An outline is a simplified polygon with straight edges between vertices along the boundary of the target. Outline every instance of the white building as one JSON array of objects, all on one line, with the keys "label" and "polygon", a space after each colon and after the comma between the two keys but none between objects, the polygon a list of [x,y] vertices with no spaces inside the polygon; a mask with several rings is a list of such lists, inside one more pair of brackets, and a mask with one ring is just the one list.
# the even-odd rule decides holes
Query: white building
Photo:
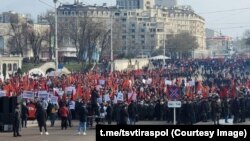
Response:
[{"label": "white building", "polygon": [[[206,47],[205,40],[205,19],[198,15],[189,7],[185,6],[168,8],[169,9],[161,8],[149,8],[154,3],[149,3],[149,1],[143,0],[145,8],[134,8],[141,5],[140,4],[136,6],[130,3],[136,3],[136,1],[130,0],[117,0],[117,4],[121,9],[113,8],[115,7],[95,6],[88,6],[77,3],[73,5],[68,4],[66,5],[61,5],[58,9],[58,22],[62,24],[66,21],[74,19],[73,21],[78,22],[76,21],[85,17],[90,17],[94,19],[101,20],[106,23],[106,28],[110,30],[110,18],[112,13],[113,28],[112,32],[113,36],[113,47],[118,49],[126,54],[130,52],[138,54],[151,54],[153,50],[163,47],[165,41],[169,35],[174,35],[183,32],[188,32],[192,35],[196,37],[199,46],[198,49],[203,51]],[[62,43],[59,47],[59,52],[65,52],[62,54],[67,55],[67,51],[70,51],[72,56],[77,55],[73,52],[77,50],[72,43],[70,36],[68,36],[63,38]],[[147,4],[149,5],[147,8]]]},{"label": "white building", "polygon": [[121,9],[149,9],[154,7],[155,5],[155,1],[153,0],[116,0],[116,5]]},{"label": "white building", "polygon": [[167,7],[168,8],[177,6],[177,0],[155,0],[155,5],[158,7]]}]

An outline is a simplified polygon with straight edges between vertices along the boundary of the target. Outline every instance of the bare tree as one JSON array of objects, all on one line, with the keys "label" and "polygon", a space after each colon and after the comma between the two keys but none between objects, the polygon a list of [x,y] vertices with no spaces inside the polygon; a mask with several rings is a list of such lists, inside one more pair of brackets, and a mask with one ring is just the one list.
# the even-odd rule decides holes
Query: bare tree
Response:
[{"label": "bare tree", "polygon": [[10,53],[19,54],[23,57],[24,53],[24,52],[27,48],[27,38],[26,34],[27,22],[25,21],[20,21],[17,14],[11,14],[10,19],[10,27],[9,34],[10,38],[9,38],[7,46],[8,46]]},{"label": "bare tree", "polygon": [[166,49],[168,49],[169,50],[171,54],[171,58],[186,58],[191,57],[193,51],[198,48],[198,45],[196,37],[192,36],[191,34],[187,32],[182,32],[184,33],[177,34],[173,36],[168,36],[168,39],[166,41]]},{"label": "bare tree", "polygon": [[54,13],[55,15],[54,11],[46,11],[46,13],[45,14],[40,16],[40,20],[42,21],[46,21],[44,22],[49,25],[49,30],[50,28],[49,32],[50,30],[48,37],[49,53],[49,60],[52,60],[53,56],[54,54],[55,56],[55,18]]},{"label": "bare tree", "polygon": [[[34,63],[38,64],[40,59],[40,56],[39,58],[41,51],[43,41],[44,42],[46,42],[50,39],[48,39],[50,32],[46,27],[39,27],[36,29],[34,24],[31,24],[27,29],[27,38],[30,46],[33,52],[34,58]],[[46,29],[43,29],[44,28]]]}]

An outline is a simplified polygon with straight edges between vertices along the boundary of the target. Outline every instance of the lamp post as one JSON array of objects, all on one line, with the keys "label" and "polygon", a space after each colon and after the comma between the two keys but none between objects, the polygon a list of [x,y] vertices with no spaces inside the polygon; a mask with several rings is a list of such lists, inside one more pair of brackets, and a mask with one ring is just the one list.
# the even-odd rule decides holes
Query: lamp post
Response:
[{"label": "lamp post", "polygon": [[163,58],[163,66],[165,69],[165,64],[166,64],[165,60],[165,56],[166,52],[165,54],[166,49],[165,44],[166,40],[165,39],[166,37],[165,32],[163,36],[164,36],[164,37],[163,50],[164,48],[163,55],[164,53]]},{"label": "lamp post", "polygon": [[56,69],[55,70],[57,73],[58,69],[58,42],[57,39],[58,41],[57,33],[58,35],[57,26],[57,1],[59,0],[53,0],[55,5],[55,67]]},{"label": "lamp post", "polygon": [[110,70],[112,74],[114,68],[112,67],[114,67],[113,60],[113,45],[112,38],[113,34],[112,36],[113,32],[112,34],[113,30],[112,27],[113,23],[112,18],[112,11],[110,7],[110,29],[111,35],[110,33],[111,37],[111,42],[110,43],[111,47],[110,56],[111,54],[110,58],[111,70]]}]

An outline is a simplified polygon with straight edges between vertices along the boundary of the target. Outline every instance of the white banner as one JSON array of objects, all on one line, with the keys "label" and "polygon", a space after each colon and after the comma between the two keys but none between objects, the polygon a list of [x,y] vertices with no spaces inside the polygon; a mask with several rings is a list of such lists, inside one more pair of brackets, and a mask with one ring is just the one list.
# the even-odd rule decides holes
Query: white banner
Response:
[{"label": "white banner", "polygon": [[52,95],[51,100],[50,102],[54,104],[57,104],[58,102],[58,97],[57,96],[53,96]]},{"label": "white banner", "polygon": [[105,80],[99,80],[99,84],[102,85],[106,84],[105,83]]},{"label": "white banner", "polygon": [[71,86],[72,87],[67,87],[65,88],[65,92],[67,96],[71,96],[73,91],[73,94],[77,93],[76,92],[76,88]]},{"label": "white banner", "polygon": [[2,91],[1,89],[0,93],[0,97],[6,96],[6,91]]},{"label": "white banner", "polygon": [[172,81],[168,80],[165,80],[165,85],[172,85]]},{"label": "white banner", "polygon": [[106,102],[110,101],[110,97],[109,94],[105,94],[104,97],[104,101]]},{"label": "white banner", "polygon": [[117,97],[117,101],[124,101],[123,97],[123,93],[119,92],[118,91]]},{"label": "white banner", "polygon": [[46,91],[38,91],[38,98],[43,99],[47,101],[49,100],[49,93]]},{"label": "white banner", "polygon": [[34,92],[30,91],[24,91],[22,95],[22,98],[25,99],[34,99]]}]

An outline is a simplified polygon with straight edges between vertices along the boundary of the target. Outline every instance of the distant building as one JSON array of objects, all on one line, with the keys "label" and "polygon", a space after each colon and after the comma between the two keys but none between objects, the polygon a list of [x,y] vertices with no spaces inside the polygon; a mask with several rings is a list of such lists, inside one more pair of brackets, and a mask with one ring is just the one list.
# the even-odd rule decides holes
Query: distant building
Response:
[{"label": "distant building", "polygon": [[155,1],[153,0],[116,0],[116,4],[119,8],[120,9],[145,9],[143,10],[153,8],[155,5]]},{"label": "distant building", "polygon": [[26,21],[30,19],[31,17],[31,15],[29,14],[23,14],[17,13],[13,11],[8,11],[10,12],[4,12],[0,14],[0,23],[10,23],[11,14],[12,15],[17,15],[18,16],[18,20],[21,21]]},{"label": "distant building", "polygon": [[[8,49],[8,43],[10,38],[13,34],[12,29],[10,24],[11,22],[10,20],[12,15],[17,16],[19,24],[20,23],[26,23],[30,18],[30,16],[14,12],[4,12],[1,14],[1,20],[2,18],[0,25],[0,55],[7,55],[11,54],[10,49],[9,47]],[[37,33],[49,30],[49,26],[48,25],[34,24],[33,27]],[[27,49],[23,50],[23,57],[25,57],[30,58],[34,56],[32,51],[29,45],[27,45]],[[43,47],[45,46],[47,46],[47,43],[43,42]],[[46,49],[42,48],[42,51],[40,52],[43,52],[43,50],[47,51],[49,49]],[[19,26],[21,27],[20,24]],[[42,55],[42,53],[40,54]]]},{"label": "distant building", "polygon": [[[106,28],[110,30],[110,18],[112,13],[113,21],[113,47],[121,47],[120,51],[125,52],[125,53],[132,50],[139,53],[144,54],[150,54],[155,49],[163,47],[164,41],[169,36],[177,34],[183,32],[188,32],[197,38],[198,45],[200,50],[206,49],[205,38],[205,20],[191,9],[192,8],[187,6],[177,7],[173,7],[168,9],[158,8],[150,8],[152,3],[146,0],[142,1],[149,7],[139,8],[134,8],[141,5],[140,4],[136,6],[130,4],[137,1],[129,0],[117,0],[117,5],[119,5],[119,9],[111,7],[99,6],[88,6],[80,4],[65,4],[58,7],[58,20],[59,24],[63,24],[66,21],[72,20],[76,22],[80,19],[86,17],[90,17],[94,19],[100,20],[106,23]],[[76,49],[72,43],[73,42],[71,38],[65,34],[61,43],[59,46],[60,47],[59,51],[62,55],[67,56],[69,50],[72,56],[76,56]]]},{"label": "distant building", "polygon": [[158,7],[167,7],[168,8],[177,6],[177,0],[155,0],[155,5]]}]

